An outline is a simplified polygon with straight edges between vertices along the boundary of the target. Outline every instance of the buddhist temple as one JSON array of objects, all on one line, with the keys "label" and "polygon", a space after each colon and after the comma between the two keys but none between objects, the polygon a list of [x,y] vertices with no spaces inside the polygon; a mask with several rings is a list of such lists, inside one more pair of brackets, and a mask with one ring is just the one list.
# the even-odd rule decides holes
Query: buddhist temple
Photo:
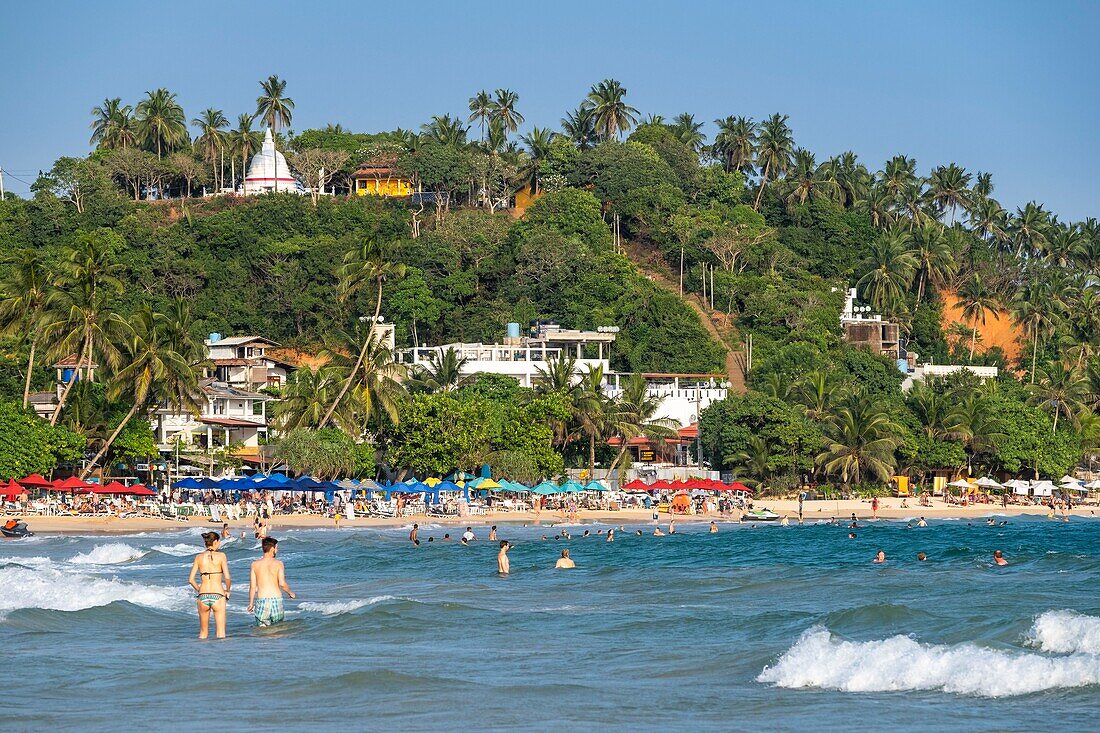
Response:
[{"label": "buddhist temple", "polygon": [[266,132],[261,151],[251,158],[245,180],[243,194],[254,195],[273,192],[304,193],[303,187],[294,176],[283,154],[276,149],[272,132],[269,128]]}]

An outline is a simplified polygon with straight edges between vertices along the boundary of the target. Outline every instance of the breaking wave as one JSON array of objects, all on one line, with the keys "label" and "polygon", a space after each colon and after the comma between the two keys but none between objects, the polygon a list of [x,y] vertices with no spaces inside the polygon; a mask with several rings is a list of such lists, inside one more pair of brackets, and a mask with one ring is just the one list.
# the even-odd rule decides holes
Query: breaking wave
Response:
[{"label": "breaking wave", "polygon": [[757,681],[787,688],[815,688],[853,692],[932,690],[985,697],[1015,696],[1059,688],[1069,688],[1100,684],[1100,656],[1091,654],[1051,657],[1032,652],[1012,652],[984,648],[968,643],[953,646],[921,644],[909,637],[900,635],[881,640],[860,642],[839,639],[820,626],[806,630],[793,646],[757,677]]},{"label": "breaking wave", "polygon": [[1100,618],[1066,610],[1046,612],[1037,617],[1028,636],[1028,641],[1035,647],[1043,651],[1057,653],[1077,653],[1100,654]]},{"label": "breaking wave", "polygon": [[62,611],[77,611],[109,604],[118,601],[127,601],[137,605],[167,610],[182,610],[188,607],[192,595],[183,589],[146,585],[68,572],[48,567],[33,569],[14,567],[0,568],[0,586],[13,592],[0,594],[0,613],[23,609],[42,609]]},{"label": "breaking wave", "polygon": [[140,559],[148,552],[124,543],[112,543],[104,545],[98,545],[88,552],[76,555],[69,561],[74,564],[91,564],[95,565],[118,564]]},{"label": "breaking wave", "polygon": [[385,595],[376,596],[366,600],[337,601],[325,602],[303,602],[297,607],[303,611],[318,613],[328,616],[350,613],[364,607],[387,601],[398,600],[396,596]]}]

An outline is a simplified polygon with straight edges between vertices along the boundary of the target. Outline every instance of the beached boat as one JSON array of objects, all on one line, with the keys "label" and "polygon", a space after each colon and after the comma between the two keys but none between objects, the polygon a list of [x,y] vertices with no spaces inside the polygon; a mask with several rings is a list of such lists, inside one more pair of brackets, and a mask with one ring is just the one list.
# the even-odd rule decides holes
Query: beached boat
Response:
[{"label": "beached boat", "polygon": [[779,519],[779,515],[767,509],[755,509],[745,512],[742,518],[743,520],[754,521],[775,521]]}]

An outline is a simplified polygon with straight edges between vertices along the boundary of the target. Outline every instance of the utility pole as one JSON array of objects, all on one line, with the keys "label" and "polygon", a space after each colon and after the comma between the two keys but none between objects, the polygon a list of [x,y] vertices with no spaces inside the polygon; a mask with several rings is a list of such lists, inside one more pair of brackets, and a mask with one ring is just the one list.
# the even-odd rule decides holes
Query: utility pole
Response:
[{"label": "utility pole", "polygon": [[6,196],[4,187],[3,170],[2,166],[0,166],[0,201],[6,201]]}]

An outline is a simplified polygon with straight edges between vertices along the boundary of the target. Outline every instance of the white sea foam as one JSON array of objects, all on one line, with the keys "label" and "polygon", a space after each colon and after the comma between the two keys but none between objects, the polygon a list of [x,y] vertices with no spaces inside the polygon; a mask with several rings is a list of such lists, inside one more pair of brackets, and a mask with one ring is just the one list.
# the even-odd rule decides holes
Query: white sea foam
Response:
[{"label": "white sea foam", "polygon": [[361,608],[385,601],[398,600],[394,595],[382,595],[363,600],[320,602],[304,602],[299,605],[299,610],[318,613],[328,616],[349,613]]},{"label": "white sea foam", "polygon": [[1037,648],[1047,652],[1100,654],[1100,617],[1090,616],[1067,610],[1045,612],[1037,617],[1028,636],[1029,642]]},{"label": "white sea foam", "polygon": [[112,543],[104,545],[98,545],[88,552],[76,555],[69,561],[74,564],[92,564],[96,565],[117,564],[128,562],[139,559],[148,552],[124,543]]},{"label": "white sea foam", "polygon": [[817,688],[852,692],[932,690],[987,697],[1015,696],[1046,690],[1100,684],[1100,655],[1078,654],[1065,657],[1050,657],[1035,653],[991,650],[968,643],[954,646],[922,644],[904,635],[875,641],[857,642],[840,640],[823,628],[815,627],[804,632],[796,643],[772,666],[765,668],[756,680],[788,688]]},{"label": "white sea foam", "polygon": [[78,611],[124,600],[138,605],[169,610],[183,610],[188,606],[191,595],[183,589],[139,584],[69,572],[54,568],[43,567],[32,570],[24,568],[0,568],[0,586],[8,590],[0,596],[0,612],[33,608],[67,611]]},{"label": "white sea foam", "polygon": [[174,545],[158,545],[153,547],[152,550],[165,554],[172,555],[178,557],[182,557],[199,554],[200,549],[193,544],[185,543],[178,543]]}]

